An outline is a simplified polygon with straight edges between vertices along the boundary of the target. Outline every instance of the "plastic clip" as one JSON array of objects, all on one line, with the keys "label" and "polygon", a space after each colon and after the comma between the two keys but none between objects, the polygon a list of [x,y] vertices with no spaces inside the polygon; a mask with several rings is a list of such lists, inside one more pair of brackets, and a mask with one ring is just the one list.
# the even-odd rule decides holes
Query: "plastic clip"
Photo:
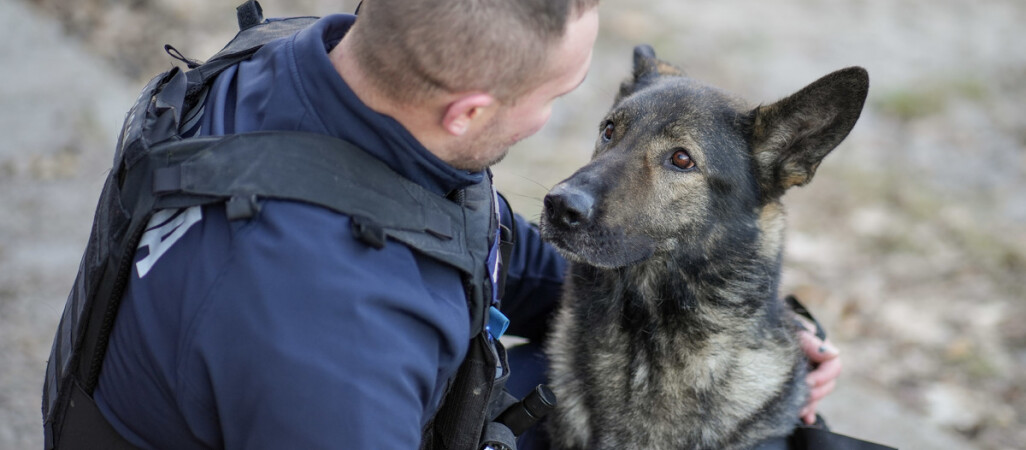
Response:
[{"label": "plastic clip", "polygon": [[384,229],[375,222],[368,218],[361,216],[351,216],[351,228],[355,237],[371,247],[379,250],[385,247],[386,241],[386,235]]},{"label": "plastic clip", "polygon": [[231,221],[242,219],[250,219],[260,211],[261,207],[257,200],[257,196],[255,194],[245,197],[231,197],[226,203],[226,215],[228,220]]}]

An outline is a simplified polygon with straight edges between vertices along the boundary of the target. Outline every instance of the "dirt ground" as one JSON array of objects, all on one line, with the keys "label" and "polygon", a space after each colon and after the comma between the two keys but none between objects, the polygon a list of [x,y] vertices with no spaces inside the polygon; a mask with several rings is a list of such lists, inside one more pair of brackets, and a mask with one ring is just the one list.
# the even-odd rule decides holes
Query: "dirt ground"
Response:
[{"label": "dirt ground", "polygon": [[[545,191],[588,159],[600,119],[629,68],[632,45],[650,42],[660,56],[683,67],[691,75],[761,103],[784,97],[830,71],[855,64],[868,68],[872,80],[867,109],[847,141],[826,159],[812,184],[784,197],[790,212],[784,291],[798,293],[823,322],[844,355],[845,369],[838,391],[821,406],[838,430],[905,448],[1016,449],[1026,442],[1026,120],[1026,4],[1018,0],[945,0],[757,1],[602,0],[602,31],[587,82],[557,105],[551,121],[541,133],[517,145],[496,171],[499,185],[521,213],[536,218]],[[39,393],[50,341],[77,266],[120,120],[146,77],[170,66],[162,44],[170,43],[189,56],[202,59],[214,53],[234,32],[234,0],[79,0],[13,0],[0,3],[0,174],[0,304],[0,449],[40,448]],[[321,15],[354,9],[355,1],[262,1],[268,16]]]}]

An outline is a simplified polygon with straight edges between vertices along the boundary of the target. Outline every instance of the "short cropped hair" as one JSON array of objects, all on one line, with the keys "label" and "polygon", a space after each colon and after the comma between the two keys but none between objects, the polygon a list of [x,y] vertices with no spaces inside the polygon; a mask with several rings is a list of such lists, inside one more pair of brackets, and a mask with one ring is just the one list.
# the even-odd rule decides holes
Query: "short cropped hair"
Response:
[{"label": "short cropped hair", "polygon": [[364,0],[350,37],[353,56],[379,90],[395,101],[410,102],[422,101],[439,92],[484,91],[503,101],[510,101],[527,92],[546,76],[547,59],[565,34],[568,22],[598,5],[599,0]]}]

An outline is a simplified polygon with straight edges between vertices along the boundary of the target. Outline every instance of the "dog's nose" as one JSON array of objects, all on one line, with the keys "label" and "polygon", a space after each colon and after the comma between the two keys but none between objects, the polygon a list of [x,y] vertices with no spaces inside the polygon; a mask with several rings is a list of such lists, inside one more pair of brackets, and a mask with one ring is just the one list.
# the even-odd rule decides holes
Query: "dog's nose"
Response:
[{"label": "dog's nose", "polygon": [[545,214],[550,223],[573,228],[587,224],[593,218],[595,202],[593,196],[583,191],[564,184],[559,184],[543,199]]}]

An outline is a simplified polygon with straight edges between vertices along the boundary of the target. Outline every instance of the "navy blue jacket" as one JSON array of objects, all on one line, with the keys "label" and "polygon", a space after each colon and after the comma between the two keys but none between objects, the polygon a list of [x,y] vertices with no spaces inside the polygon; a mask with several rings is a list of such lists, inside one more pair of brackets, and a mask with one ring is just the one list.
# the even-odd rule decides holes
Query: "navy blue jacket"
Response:
[{"label": "navy blue jacket", "polygon": [[[347,216],[299,202],[264,201],[260,213],[250,220],[226,221],[223,204],[157,213],[140,245],[133,272],[114,328],[95,397],[103,414],[129,441],[146,448],[335,448],[416,449],[424,426],[438,408],[447,384],[465,355],[471,334],[468,310],[459,272],[393,241],[378,251],[353,238]],[[294,130],[320,133],[346,139],[376,156],[404,176],[441,195],[481,181],[484,174],[455,170],[431,154],[396,121],[363,105],[334,69],[326,55],[352,24],[354,16],[325,17],[296,35],[267,44],[251,59],[221,74],[211,89],[198,125],[200,134],[215,135],[261,130]],[[504,217],[519,221],[517,241],[509,271],[502,310],[512,321],[509,333],[537,340],[543,338],[561,285],[565,262],[539,239],[537,230],[502,204]]]}]

